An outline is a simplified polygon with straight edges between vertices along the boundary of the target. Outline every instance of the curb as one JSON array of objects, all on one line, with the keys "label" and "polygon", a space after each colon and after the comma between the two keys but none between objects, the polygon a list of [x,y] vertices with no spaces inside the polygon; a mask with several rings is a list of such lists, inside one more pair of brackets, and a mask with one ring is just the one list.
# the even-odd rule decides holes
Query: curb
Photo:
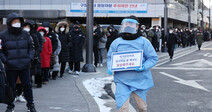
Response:
[{"label": "curb", "polygon": [[100,72],[87,73],[83,72],[80,74],[80,78],[76,79],[75,80],[75,84],[78,89],[86,101],[89,108],[88,112],[100,112],[99,106],[98,105],[94,99],[84,86],[83,84],[83,80],[84,81],[91,78],[99,78],[103,76],[99,74]]}]

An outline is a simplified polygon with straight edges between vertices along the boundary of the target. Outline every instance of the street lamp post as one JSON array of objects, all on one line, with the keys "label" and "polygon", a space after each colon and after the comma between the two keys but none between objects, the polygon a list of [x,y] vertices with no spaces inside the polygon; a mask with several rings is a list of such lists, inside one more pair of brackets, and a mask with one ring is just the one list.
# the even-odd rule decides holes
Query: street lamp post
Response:
[{"label": "street lamp post", "polygon": [[210,12],[211,8],[210,9],[211,5],[211,0],[209,0],[209,32],[211,31],[210,27],[211,25],[211,21],[210,20],[211,20],[210,18],[211,14],[211,10]]},{"label": "street lamp post", "polygon": [[190,31],[191,27],[191,20],[190,7],[190,0],[188,0],[187,9],[188,7],[188,28]]},{"label": "street lamp post", "polygon": [[87,11],[86,26],[86,39],[87,37],[86,44],[86,64],[83,66],[82,71],[83,72],[96,72],[96,70],[93,64],[93,0],[87,0]]},{"label": "street lamp post", "polygon": [[167,0],[164,0],[164,6],[165,4],[164,9],[164,36],[168,35],[167,34],[167,30],[168,18],[168,13]]},{"label": "street lamp post", "polygon": [[204,19],[203,21],[204,17],[203,19],[203,13],[204,9],[203,11],[204,7],[204,3],[203,0],[202,1],[202,11],[201,15],[202,19],[201,23],[202,31],[203,34],[204,30]]},{"label": "street lamp post", "polygon": [[[165,4],[164,9],[164,39],[167,35],[167,32],[168,28],[167,30],[168,22],[168,13],[167,0],[164,0],[164,6]],[[165,42],[164,47],[164,52],[167,52],[167,47]]]}]

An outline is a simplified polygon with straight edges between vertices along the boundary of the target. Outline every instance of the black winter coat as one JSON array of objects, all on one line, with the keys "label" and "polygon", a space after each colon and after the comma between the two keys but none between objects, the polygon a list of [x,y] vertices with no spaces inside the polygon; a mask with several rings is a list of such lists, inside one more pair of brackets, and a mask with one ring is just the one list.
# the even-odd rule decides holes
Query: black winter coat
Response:
[{"label": "black winter coat", "polygon": [[85,39],[85,37],[82,31],[80,30],[81,31],[76,31],[72,30],[70,33],[70,34],[72,38],[72,45],[73,45],[70,49],[70,61],[75,62],[83,61],[83,47]]},{"label": "black winter coat", "polygon": [[1,56],[2,60],[5,64],[5,68],[8,70],[19,70],[23,69],[30,68],[30,63],[33,58],[34,60],[34,47],[32,39],[27,31],[22,31],[20,35],[14,35],[9,33],[8,30],[4,30],[4,31],[0,33],[0,38],[2,41],[2,48],[0,51]]},{"label": "black winter coat", "polygon": [[[34,64],[36,64],[36,71],[34,73],[36,74],[34,75],[42,73],[41,72],[41,57],[40,53],[42,52],[43,45],[43,41],[41,36],[39,32],[35,31],[30,33],[32,37],[33,38],[33,37],[36,38],[38,38],[34,40],[34,39],[32,40],[36,41],[34,42],[35,46],[35,59],[34,62],[33,60]],[[38,44],[40,45],[35,45]],[[40,48],[37,48],[38,47]]]},{"label": "black winter coat", "polygon": [[58,45],[57,38],[56,34],[52,32],[50,32],[47,34],[47,38],[48,36],[51,40],[52,46],[52,52],[53,52],[57,49]]},{"label": "black winter coat", "polygon": [[172,34],[168,33],[168,35],[166,37],[167,46],[168,48],[174,46],[175,46],[176,43],[180,41],[178,37],[175,35],[177,34],[171,33]]},{"label": "black winter coat", "polygon": [[106,48],[108,52],[109,49],[111,44],[118,36],[118,32],[116,31],[112,32],[111,32],[106,35],[107,37]]},{"label": "black winter coat", "polygon": [[99,43],[99,39],[103,36],[99,28],[98,28],[92,33],[96,33],[95,34],[93,37],[93,46],[94,48],[98,48]]},{"label": "black winter coat", "polygon": [[190,33],[188,32],[184,32],[182,35],[182,44],[184,45],[188,44],[188,41],[190,37]]},{"label": "black winter coat", "polygon": [[72,47],[72,42],[71,44],[72,39],[71,35],[70,37],[69,34],[61,33],[58,34],[59,38],[59,39],[61,43],[61,51],[59,55],[59,62],[69,62],[69,48]]},{"label": "black winter coat", "polygon": [[58,44],[57,37],[55,33],[53,32],[53,28],[51,26],[49,22],[43,22],[42,25],[44,27],[49,27],[49,31],[47,35],[47,38],[48,36],[51,40],[52,46],[52,52],[55,52],[56,48],[57,50]]}]

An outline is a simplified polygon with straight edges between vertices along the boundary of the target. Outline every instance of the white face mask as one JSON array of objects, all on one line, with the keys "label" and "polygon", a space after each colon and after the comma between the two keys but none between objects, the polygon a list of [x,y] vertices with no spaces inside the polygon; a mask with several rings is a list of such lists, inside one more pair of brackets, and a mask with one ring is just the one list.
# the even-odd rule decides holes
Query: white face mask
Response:
[{"label": "white face mask", "polygon": [[93,27],[93,31],[95,31],[97,27]]},{"label": "white face mask", "polygon": [[28,33],[30,30],[30,28],[24,28],[23,30],[27,31]]},{"label": "white face mask", "polygon": [[60,30],[62,33],[65,29],[66,28],[60,28]]},{"label": "white face mask", "polygon": [[49,28],[47,27],[45,27],[46,31],[49,32]]},{"label": "white face mask", "polygon": [[172,29],[170,32],[169,30],[169,33],[173,33]]},{"label": "white face mask", "polygon": [[42,31],[38,32],[42,35],[40,36],[44,36],[44,32]]},{"label": "white face mask", "polygon": [[12,27],[19,28],[21,27],[21,23],[17,23],[19,22],[12,24]]}]

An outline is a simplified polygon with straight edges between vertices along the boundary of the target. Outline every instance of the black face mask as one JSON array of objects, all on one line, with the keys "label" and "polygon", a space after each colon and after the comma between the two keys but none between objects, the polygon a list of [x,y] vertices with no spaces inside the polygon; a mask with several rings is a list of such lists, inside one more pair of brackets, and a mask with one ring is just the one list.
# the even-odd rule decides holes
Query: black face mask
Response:
[{"label": "black face mask", "polygon": [[78,26],[74,26],[74,29],[79,29],[79,27]]},{"label": "black face mask", "polygon": [[22,32],[22,27],[18,28],[17,28],[10,26],[9,28],[8,26],[8,31],[12,34],[16,35],[20,35]]},{"label": "black face mask", "polygon": [[119,35],[125,40],[134,40],[140,37],[141,35],[141,31],[139,29],[138,32],[136,34],[122,33]]}]

